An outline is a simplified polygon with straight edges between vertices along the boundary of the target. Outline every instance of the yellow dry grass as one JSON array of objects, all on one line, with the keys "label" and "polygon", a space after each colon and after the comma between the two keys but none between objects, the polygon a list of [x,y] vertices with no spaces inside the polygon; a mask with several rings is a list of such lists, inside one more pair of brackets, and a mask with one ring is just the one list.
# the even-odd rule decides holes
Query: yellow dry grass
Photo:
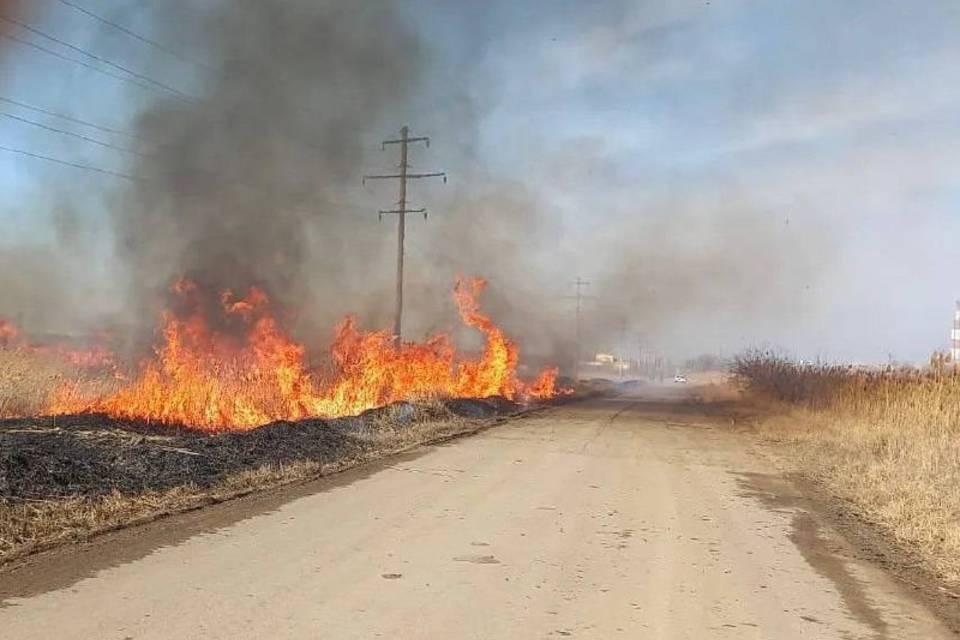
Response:
[{"label": "yellow dry grass", "polygon": [[65,373],[62,366],[46,358],[41,357],[29,350],[0,348],[0,418],[27,415],[34,415],[40,412],[47,406],[50,396],[63,380]]},{"label": "yellow dry grass", "polygon": [[111,371],[86,368],[73,364],[55,355],[24,348],[0,348],[0,419],[14,417],[36,416],[49,412],[52,403],[68,406],[74,405],[81,406],[92,398],[100,397],[116,389],[120,381]]},{"label": "yellow dry grass", "polygon": [[796,445],[801,468],[856,506],[862,516],[888,530],[900,543],[917,552],[929,568],[954,585],[960,583],[960,372],[939,367],[929,370],[903,369],[863,370],[850,367],[802,367],[764,353],[739,360],[736,374],[748,392],[774,401],[779,410],[760,422],[760,432],[771,439]]}]

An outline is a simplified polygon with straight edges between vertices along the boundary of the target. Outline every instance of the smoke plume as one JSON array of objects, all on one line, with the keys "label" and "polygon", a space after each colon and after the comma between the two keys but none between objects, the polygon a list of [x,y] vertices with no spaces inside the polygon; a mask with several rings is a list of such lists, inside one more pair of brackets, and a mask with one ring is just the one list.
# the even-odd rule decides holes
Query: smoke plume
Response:
[{"label": "smoke plume", "polygon": [[[402,22],[393,3],[382,1],[348,6],[336,2],[240,0],[217,4],[193,30],[204,35],[191,55],[205,61],[214,69],[203,76],[194,99],[162,99],[140,115],[136,130],[143,139],[160,141],[135,171],[141,179],[112,210],[119,253],[137,314],[146,313],[169,281],[183,273],[211,291],[261,284],[287,309],[308,308],[319,293],[329,301],[338,289],[346,295],[350,283],[379,252],[381,241],[358,241],[356,212],[345,203],[345,186],[356,184],[364,170],[363,141],[382,130],[387,110],[402,105],[408,92],[416,89],[422,65],[419,41]],[[161,24],[172,31],[176,24]]]}]

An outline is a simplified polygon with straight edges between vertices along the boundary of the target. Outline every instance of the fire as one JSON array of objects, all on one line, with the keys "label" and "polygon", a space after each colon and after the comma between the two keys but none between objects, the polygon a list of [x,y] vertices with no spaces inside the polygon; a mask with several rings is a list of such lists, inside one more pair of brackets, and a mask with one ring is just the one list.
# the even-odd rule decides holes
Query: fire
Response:
[{"label": "fire", "polygon": [[481,331],[487,340],[480,360],[473,362],[464,362],[459,365],[457,395],[469,397],[483,397],[499,395],[512,399],[522,390],[522,386],[516,379],[515,373],[518,360],[517,346],[486,316],[479,311],[478,297],[487,284],[482,278],[474,278],[467,280],[458,280],[454,289],[454,294],[461,317],[464,323]]},{"label": "fire", "polygon": [[116,417],[187,425],[205,430],[248,429],[271,421],[349,415],[393,402],[429,397],[484,397],[498,395],[511,399],[548,398],[556,394],[556,369],[545,370],[529,385],[517,379],[518,347],[479,308],[478,298],[487,283],[480,278],[458,280],[453,291],[463,323],[483,333],[486,345],[477,360],[459,356],[449,335],[437,334],[420,343],[394,344],[393,336],[383,331],[362,332],[353,317],[347,317],[336,328],[330,352],[332,371],[324,377],[306,367],[306,347],[291,339],[270,310],[266,292],[252,287],[244,298],[227,291],[220,296],[221,323],[239,323],[243,330],[240,337],[212,328],[201,310],[197,288],[191,281],[180,280],[170,289],[186,312],[163,314],[162,342],[151,359],[144,363],[138,376],[114,392],[92,398],[69,385],[62,388],[51,408],[53,413],[100,412]]},{"label": "fire", "polygon": [[85,348],[79,348],[70,344],[64,340],[43,344],[29,341],[15,324],[0,316],[0,348],[9,349],[15,349],[65,364],[77,369],[100,370],[115,370],[115,362],[112,352],[102,344],[98,344]]}]

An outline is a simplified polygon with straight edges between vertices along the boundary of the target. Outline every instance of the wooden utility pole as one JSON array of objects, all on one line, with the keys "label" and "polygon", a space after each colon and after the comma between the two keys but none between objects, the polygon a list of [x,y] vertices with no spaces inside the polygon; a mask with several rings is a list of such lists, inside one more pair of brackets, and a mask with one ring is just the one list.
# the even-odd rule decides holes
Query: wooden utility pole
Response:
[{"label": "wooden utility pole", "polygon": [[572,284],[576,287],[576,295],[567,297],[576,300],[576,325],[575,350],[572,376],[574,380],[579,381],[579,367],[581,356],[581,346],[582,330],[581,319],[582,301],[586,299],[592,299],[594,296],[586,296],[582,294],[582,288],[590,285],[590,282],[584,280],[578,276]]},{"label": "wooden utility pole", "polygon": [[428,218],[426,208],[414,209],[407,209],[407,181],[411,179],[419,179],[431,177],[442,177],[445,184],[447,180],[446,172],[416,173],[409,173],[408,148],[409,143],[424,142],[429,149],[430,141],[429,137],[410,137],[408,127],[404,126],[401,130],[401,138],[383,141],[381,149],[385,150],[387,145],[400,144],[400,156],[399,173],[395,174],[371,175],[364,176],[363,181],[379,179],[399,179],[399,199],[397,203],[397,209],[389,210],[380,210],[378,215],[381,221],[384,215],[394,214],[398,215],[398,240],[397,263],[396,302],[394,325],[394,337],[396,348],[400,348],[402,331],[403,285],[405,224],[405,216],[409,213],[423,213],[424,219]]}]

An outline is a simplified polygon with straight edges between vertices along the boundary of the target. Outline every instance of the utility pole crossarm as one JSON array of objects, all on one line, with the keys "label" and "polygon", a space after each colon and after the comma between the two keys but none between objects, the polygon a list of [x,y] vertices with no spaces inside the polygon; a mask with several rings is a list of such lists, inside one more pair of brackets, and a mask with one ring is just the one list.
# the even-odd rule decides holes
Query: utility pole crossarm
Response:
[{"label": "utility pole crossarm", "polygon": [[445,184],[447,181],[447,176],[445,172],[433,172],[431,173],[411,174],[407,174],[407,179],[415,178],[420,179],[418,178],[442,177]]},{"label": "utility pole crossarm", "polygon": [[367,175],[363,176],[362,180],[364,184],[367,180],[388,179],[399,179],[404,176],[401,174],[387,174],[383,175]]},{"label": "utility pole crossarm", "polygon": [[388,145],[397,144],[401,144],[415,142],[425,142],[426,147],[430,147],[430,138],[425,136],[420,137],[409,137],[404,140],[402,137],[401,139],[387,140],[382,142],[382,150]]},{"label": "utility pole crossarm", "polygon": [[400,214],[419,213],[423,214],[424,220],[428,217],[426,208],[421,208],[419,209],[409,209],[403,210],[399,209],[391,210],[382,210],[378,211],[378,217],[381,221],[384,215],[395,214]]},{"label": "utility pole crossarm", "polygon": [[445,184],[447,181],[447,174],[444,172],[434,172],[430,173],[413,174],[415,173],[399,174],[364,175],[362,179],[364,185],[367,180],[390,179],[416,179],[432,177],[443,177]]}]

